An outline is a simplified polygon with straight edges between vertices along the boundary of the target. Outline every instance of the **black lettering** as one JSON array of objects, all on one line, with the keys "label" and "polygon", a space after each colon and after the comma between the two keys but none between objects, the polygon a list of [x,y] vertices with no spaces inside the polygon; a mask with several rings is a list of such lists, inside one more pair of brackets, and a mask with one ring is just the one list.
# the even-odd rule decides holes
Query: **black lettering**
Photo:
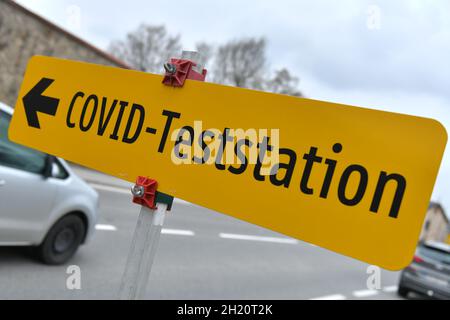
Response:
[{"label": "black lettering", "polygon": [[317,148],[315,147],[311,147],[309,152],[308,154],[304,154],[303,159],[307,161],[306,162],[305,166],[301,180],[300,187],[301,191],[306,194],[313,194],[313,189],[308,187],[308,183],[314,162],[322,163],[322,157],[318,157],[316,154],[317,152]]},{"label": "black lettering", "polygon": [[[137,139],[142,129],[143,124],[145,117],[145,110],[143,106],[138,104],[134,103],[131,108],[130,114],[127,123],[124,134],[122,140],[122,142],[129,143],[134,143]],[[139,117],[137,126],[133,136],[129,137],[131,127],[133,122],[136,111],[140,112],[139,113]]]},{"label": "black lettering", "polygon": [[250,147],[254,144],[248,139],[241,139],[236,142],[236,144],[234,149],[237,157],[240,161],[241,162],[240,166],[236,168],[230,165],[228,169],[228,171],[234,174],[242,174],[246,169],[248,165],[248,160],[244,152],[241,151],[241,147],[244,146]]},{"label": "black lettering", "polygon": [[163,110],[162,115],[167,116],[167,117],[163,133],[160,142],[158,149],[158,152],[162,153],[163,152],[170,129],[172,122],[173,118],[180,118],[181,114],[176,112],[174,112],[167,110]]},{"label": "black lettering", "polygon": [[222,140],[221,141],[219,149],[216,156],[215,163],[215,167],[220,170],[225,170],[225,166],[223,163],[223,156],[227,142],[233,142],[234,138],[233,137],[229,135],[229,128],[225,128],[222,135],[219,135],[218,139]]},{"label": "black lettering", "polygon": [[[192,146],[192,145],[194,138],[194,129],[190,126],[183,126],[178,132],[176,141],[174,147],[174,155],[180,159],[186,159],[188,155],[186,155],[181,152],[180,153],[179,146],[180,144],[188,146]],[[185,131],[189,133],[189,140],[185,140],[183,139]]]},{"label": "black lettering", "polygon": [[270,139],[270,138],[265,136],[262,141],[262,142],[257,145],[258,149],[259,149],[257,161],[254,168],[253,175],[256,181],[263,181],[265,180],[265,176],[261,175],[260,171],[262,166],[263,161],[264,163],[264,158],[266,154],[266,151],[270,151],[272,150],[272,146],[268,144]]},{"label": "black lettering", "polygon": [[193,158],[194,163],[203,164],[208,161],[211,155],[211,150],[210,150],[208,145],[205,140],[205,137],[214,138],[214,132],[205,129],[199,137],[198,142],[199,145],[202,149],[202,156],[203,157],[199,158],[195,156]]},{"label": "black lettering", "polygon": [[[86,100],[83,107],[80,119],[80,130],[84,132],[90,129],[94,121],[98,106],[98,99],[96,95],[92,94]],[[84,120],[85,120],[86,112],[90,103],[90,101],[93,101],[93,107],[92,112],[87,125],[85,125]]]},{"label": "black lettering", "polygon": [[118,116],[113,132],[110,136],[110,139],[117,140],[118,140],[118,132],[120,128],[121,122],[125,108],[128,106],[128,102],[126,101],[120,101],[120,107]]},{"label": "black lettering", "polygon": [[[359,203],[363,197],[367,186],[368,180],[368,172],[363,166],[359,165],[351,165],[346,168],[342,175],[339,183],[338,192],[338,196],[340,201],[344,204],[349,206],[353,206]],[[353,172],[358,172],[360,175],[360,179],[359,183],[358,188],[353,198],[347,198],[345,193],[347,184],[350,177]]]},{"label": "black lettering", "polygon": [[[282,184],[285,188],[289,187],[292,176],[296,162],[297,157],[296,153],[292,150],[287,148],[282,148],[278,150],[280,155],[284,154],[289,156],[289,162],[286,164],[281,162],[277,165],[276,166],[277,171],[272,173],[271,171],[271,173],[270,180],[272,184],[276,186],[281,186]],[[286,170],[284,176],[285,177],[278,178],[277,175],[280,171],[280,169],[284,169]]]},{"label": "black lettering", "polygon": [[99,120],[99,124],[97,134],[102,137],[104,133],[111,118],[117,104],[118,100],[114,99],[110,109],[109,110],[105,120],[105,113],[107,101],[107,97],[103,97],[102,100],[102,106],[100,111]]},{"label": "black lettering", "polygon": [[389,217],[397,218],[403,197],[406,187],[406,179],[402,175],[398,174],[392,174],[388,175],[384,170],[380,174],[377,184],[373,199],[370,207],[370,211],[376,213],[378,212],[379,207],[383,194],[385,187],[388,182],[392,180],[396,182],[397,186],[394,198],[390,208]]},{"label": "black lettering", "polygon": [[73,96],[73,97],[69,106],[69,107],[66,119],[66,123],[67,127],[72,128],[76,127],[75,126],[75,123],[71,121],[71,117],[76,99],[84,97],[84,93],[80,91]]},{"label": "black lettering", "polygon": [[[336,160],[330,159],[327,158],[324,163],[328,165],[327,170],[322,187],[320,194],[320,197],[325,198],[327,198],[328,193],[337,162]],[[342,150],[342,145],[339,143],[337,143],[333,145],[333,151],[336,153],[340,153]]]}]

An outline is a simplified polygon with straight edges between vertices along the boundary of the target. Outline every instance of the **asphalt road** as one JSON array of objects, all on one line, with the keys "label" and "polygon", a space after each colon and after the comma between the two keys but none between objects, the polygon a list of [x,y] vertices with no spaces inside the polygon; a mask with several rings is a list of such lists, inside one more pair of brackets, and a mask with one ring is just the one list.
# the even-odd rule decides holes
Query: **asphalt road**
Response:
[{"label": "asphalt road", "polygon": [[[150,278],[146,297],[150,299],[387,299],[398,299],[396,292],[399,273],[381,270],[381,290],[367,290],[368,265],[314,246],[194,205],[177,201],[166,219],[158,251]],[[65,266],[45,266],[30,258],[26,248],[0,248],[0,299],[114,299],[118,297],[118,291],[138,213],[139,207],[131,203],[127,184],[85,171],[79,171],[98,190],[101,200],[101,216],[95,235],[87,245],[83,246],[72,260]],[[68,265],[78,265],[81,270],[81,289],[68,290],[66,286]]]}]

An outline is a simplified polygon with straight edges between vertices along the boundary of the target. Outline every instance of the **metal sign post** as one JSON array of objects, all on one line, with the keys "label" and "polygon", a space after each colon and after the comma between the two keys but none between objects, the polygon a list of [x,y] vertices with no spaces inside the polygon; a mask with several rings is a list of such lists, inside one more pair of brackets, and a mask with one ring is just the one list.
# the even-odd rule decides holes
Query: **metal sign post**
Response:
[{"label": "metal sign post", "polygon": [[149,209],[142,205],[130,249],[124,274],[122,280],[120,290],[120,300],[127,300],[143,299],[154,259],[157,249],[163,223],[167,208],[167,204],[158,204],[158,208],[154,210]]},{"label": "metal sign post", "polygon": [[[157,249],[162,228],[166,212],[170,210],[173,203],[173,197],[157,191],[157,181],[146,177],[139,176],[131,190],[133,197],[133,202],[141,205],[141,208],[132,241],[120,287],[119,296],[120,300],[135,300],[144,298],[152,266]],[[164,65],[166,72],[163,82],[166,85],[177,87],[182,87],[186,79],[204,81],[206,76],[206,71],[200,63],[198,53],[190,51],[183,51],[181,59],[172,59]]]}]

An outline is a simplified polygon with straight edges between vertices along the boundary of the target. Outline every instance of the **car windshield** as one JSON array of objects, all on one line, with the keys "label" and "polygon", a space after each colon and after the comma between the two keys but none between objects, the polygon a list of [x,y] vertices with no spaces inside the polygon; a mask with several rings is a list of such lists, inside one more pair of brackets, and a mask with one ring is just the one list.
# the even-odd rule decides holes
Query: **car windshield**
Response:
[{"label": "car windshield", "polygon": [[0,110],[0,165],[14,168],[38,174],[42,173],[45,166],[45,154],[39,151],[28,148],[24,146],[13,143],[8,138],[8,129],[11,118],[11,116]]},{"label": "car windshield", "polygon": [[450,264],[450,254],[440,250],[431,248],[429,247],[421,246],[423,247],[419,247],[419,252],[423,257],[428,258],[439,261],[439,262],[447,264]]}]

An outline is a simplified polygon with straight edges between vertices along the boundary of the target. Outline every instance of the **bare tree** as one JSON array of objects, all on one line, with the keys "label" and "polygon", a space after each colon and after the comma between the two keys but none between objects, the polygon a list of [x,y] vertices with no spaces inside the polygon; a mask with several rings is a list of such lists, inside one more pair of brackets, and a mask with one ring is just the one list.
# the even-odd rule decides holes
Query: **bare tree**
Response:
[{"label": "bare tree", "polygon": [[287,69],[283,68],[274,72],[276,73],[273,78],[269,80],[265,83],[265,90],[270,92],[289,95],[293,96],[302,97],[302,93],[298,89],[298,83],[299,81],[297,77],[291,75]]},{"label": "bare tree", "polygon": [[214,47],[211,45],[205,42],[200,42],[196,43],[196,50],[199,54],[200,55],[202,60],[199,62],[209,69],[209,67],[208,63],[211,62],[214,56]]},{"label": "bare tree", "polygon": [[[267,91],[295,96],[303,96],[298,89],[298,79],[285,68],[275,71],[273,78],[269,74],[266,59],[266,42],[264,38],[244,38],[227,42],[217,48],[205,42],[200,42],[195,45],[202,59],[199,63],[206,65],[211,62],[207,67],[209,75],[207,79],[217,83]],[[181,51],[180,36],[170,36],[164,26],[154,26],[142,24],[134,31],[127,34],[125,40],[114,41],[110,44],[109,51],[136,69],[147,72],[163,73],[163,64],[171,57],[179,56]]]},{"label": "bare tree", "polygon": [[276,70],[273,77],[269,76],[265,53],[266,47],[266,43],[264,39],[246,38],[247,39],[233,40],[219,47],[215,55],[213,81],[219,83],[241,87],[263,90],[275,93],[285,94],[295,96],[302,96],[302,94],[298,89],[298,78],[294,76],[285,68]]},{"label": "bare tree", "polygon": [[170,36],[164,26],[154,26],[142,24],[134,31],[128,33],[125,40],[113,41],[108,48],[110,52],[134,68],[145,72],[162,73],[163,71],[162,65],[170,58],[179,55],[181,51],[180,36]]},{"label": "bare tree", "polygon": [[261,89],[264,87],[263,83],[266,66],[265,47],[266,43],[263,38],[258,39],[254,38],[245,38],[247,39],[233,40],[223,45],[218,48],[215,58],[215,63],[213,81],[218,83],[256,89]]}]

